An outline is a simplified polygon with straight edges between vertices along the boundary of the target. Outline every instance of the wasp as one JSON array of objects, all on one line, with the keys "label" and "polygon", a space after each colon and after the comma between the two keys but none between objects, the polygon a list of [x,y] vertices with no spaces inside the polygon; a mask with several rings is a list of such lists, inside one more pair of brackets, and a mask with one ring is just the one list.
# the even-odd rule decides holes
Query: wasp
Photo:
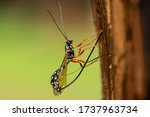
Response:
[{"label": "wasp", "polygon": [[[90,65],[96,61],[100,57],[97,57],[89,61],[89,59],[91,55],[95,48],[95,47],[100,39],[101,33],[102,35],[102,31],[101,29],[99,30],[94,34],[89,37],[82,40],[78,45],[74,46],[73,44],[73,40],[68,39],[66,35],[62,31],[58,25],[51,12],[47,8],[47,11],[51,18],[55,24],[59,31],[62,35],[66,41],[65,46],[65,53],[64,58],[60,67],[52,74],[50,84],[52,85],[53,89],[55,95],[59,95],[62,91],[63,90],[72,84],[72,83],[76,81],[82,72],[85,67]],[[80,65],[81,69],[79,73],[75,79],[71,82],[68,84],[66,84],[67,70],[67,66],[70,62],[77,63]],[[91,47],[92,49],[86,61],[77,58],[80,57],[86,50],[90,49]],[[95,41],[96,40],[96,43],[95,42],[94,46],[89,46]],[[78,49],[78,53],[76,54],[74,50],[77,49]],[[95,38],[98,34],[99,36],[97,39],[97,41],[96,38]],[[61,9],[60,2],[59,4],[59,5]],[[93,38],[95,39],[92,40],[90,39]],[[62,16],[62,13],[61,14]],[[86,42],[88,43],[85,43]]]}]

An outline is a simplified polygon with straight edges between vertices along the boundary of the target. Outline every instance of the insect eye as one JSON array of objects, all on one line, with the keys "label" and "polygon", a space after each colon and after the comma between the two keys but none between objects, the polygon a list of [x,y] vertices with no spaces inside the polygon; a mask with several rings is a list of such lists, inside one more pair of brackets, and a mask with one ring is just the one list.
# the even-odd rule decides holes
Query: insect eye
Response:
[{"label": "insect eye", "polygon": [[70,44],[72,44],[73,40],[70,40]]},{"label": "insect eye", "polygon": [[72,44],[73,41],[71,40],[67,40],[66,44],[70,44],[68,45]]}]

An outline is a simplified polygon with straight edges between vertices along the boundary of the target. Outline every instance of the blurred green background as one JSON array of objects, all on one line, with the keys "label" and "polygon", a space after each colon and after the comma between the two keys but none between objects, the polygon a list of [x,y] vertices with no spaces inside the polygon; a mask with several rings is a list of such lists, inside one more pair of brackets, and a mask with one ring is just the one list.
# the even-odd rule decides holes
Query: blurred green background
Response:
[{"label": "blurred green background", "polygon": [[[54,96],[52,87],[50,84],[50,78],[54,71],[59,68],[63,59],[64,53],[64,49],[65,41],[46,11],[47,8],[50,9],[59,25],[61,26],[60,13],[59,11],[58,0],[2,0],[0,3],[0,99],[57,99],[101,99],[101,85],[99,69],[99,62],[95,63],[84,70],[78,80],[72,85],[62,92],[61,96]],[[83,39],[90,36],[95,32],[94,27],[94,23],[92,17],[92,13],[89,0],[76,0],[72,1],[68,0],[61,0],[65,32],[66,32],[69,39],[73,40],[75,45],[79,43]],[[80,67],[78,64],[71,63],[68,68],[68,72],[71,72]],[[69,76],[68,77],[68,82],[72,80],[77,76],[78,72]],[[92,58],[98,56],[98,48],[96,48],[93,54]],[[90,51],[86,51],[84,55],[81,59],[85,60],[88,55]]]}]

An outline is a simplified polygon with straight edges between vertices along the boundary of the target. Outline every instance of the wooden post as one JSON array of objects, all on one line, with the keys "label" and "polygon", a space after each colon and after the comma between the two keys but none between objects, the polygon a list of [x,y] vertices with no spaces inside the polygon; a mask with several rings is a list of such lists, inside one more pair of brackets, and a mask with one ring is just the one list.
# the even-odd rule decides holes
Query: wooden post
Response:
[{"label": "wooden post", "polygon": [[94,16],[96,29],[100,29],[99,28],[103,30],[103,35],[102,35],[99,48],[100,48],[100,55],[104,55],[109,54],[108,56],[104,57],[101,58],[102,80],[103,99],[144,99],[145,94],[144,89],[145,91],[144,83],[145,79],[144,78],[144,72],[143,51],[142,36],[141,31],[140,14],[138,6],[139,2],[138,0],[112,0],[114,1],[108,0],[91,0],[92,7]]}]

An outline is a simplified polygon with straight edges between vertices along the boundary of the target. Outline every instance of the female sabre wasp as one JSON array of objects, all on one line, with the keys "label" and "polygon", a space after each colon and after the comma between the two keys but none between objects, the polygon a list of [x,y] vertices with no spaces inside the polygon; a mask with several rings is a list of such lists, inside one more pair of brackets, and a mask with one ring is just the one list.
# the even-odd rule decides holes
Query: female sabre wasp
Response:
[{"label": "female sabre wasp", "polygon": [[[95,58],[95,59],[94,59],[90,61],[88,61],[91,55],[94,50],[94,49],[98,42],[99,41],[102,30],[98,30],[96,33],[89,37],[81,41],[78,45],[74,46],[72,45],[73,41],[74,40],[69,40],[66,35],[62,31],[56,22],[51,12],[47,8],[47,11],[54,22],[56,26],[65,39],[66,40],[65,49],[65,55],[62,63],[59,69],[56,70],[51,77],[51,84],[53,88],[54,93],[55,95],[59,95],[62,91],[63,90],[69,86],[74,82],[75,82],[80,75],[83,70],[86,66],[87,65],[89,65],[86,63],[92,64],[92,62],[96,60],[96,59],[97,58],[100,58],[98,57]],[[67,70],[67,66],[70,62],[79,63],[81,67],[81,69],[79,73],[75,79],[73,81],[66,85]],[[82,60],[80,60],[77,58],[83,54],[85,50],[90,49],[91,47],[92,49],[86,61]],[[94,41],[96,38],[93,37],[97,36],[98,35],[99,35],[99,36],[94,46],[92,46],[88,47],[87,46],[91,45]],[[75,54],[74,49],[75,49],[78,48],[78,52],[77,55]],[[90,41],[90,42],[84,45],[82,44],[89,41]],[[92,38],[94,38],[91,42],[90,39]],[[85,47],[86,47],[88,48],[82,49]]]}]

